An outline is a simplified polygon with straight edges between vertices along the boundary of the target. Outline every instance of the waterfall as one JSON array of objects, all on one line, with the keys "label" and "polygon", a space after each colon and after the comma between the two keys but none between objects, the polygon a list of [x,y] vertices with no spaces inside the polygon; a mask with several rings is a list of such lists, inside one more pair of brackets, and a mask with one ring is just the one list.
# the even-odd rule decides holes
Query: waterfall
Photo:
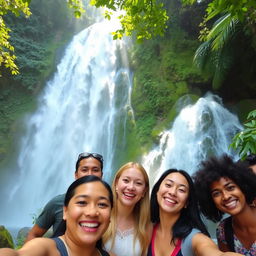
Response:
[{"label": "waterfall", "polygon": [[221,99],[217,96],[208,93],[206,96],[201,98],[193,105],[190,104],[183,107],[173,123],[171,128],[161,133],[159,144],[147,154],[143,156],[143,165],[148,171],[150,178],[150,182],[153,184],[156,179],[160,176],[163,171],[172,168],[181,169],[185,170],[191,174],[199,167],[201,161],[205,160],[209,155],[222,155],[223,153],[234,154],[229,149],[229,144],[231,143],[231,139],[242,127],[237,117],[226,109],[222,104]]},{"label": "waterfall", "polygon": [[[8,171],[9,179],[2,194],[5,202],[1,205],[0,218],[0,223],[9,226],[32,226],[32,214],[38,214],[47,201],[54,196],[65,192],[68,186],[74,179],[75,163],[80,152],[96,152],[102,154],[104,158],[104,179],[109,182],[113,168],[116,144],[124,142],[125,130],[116,136],[117,124],[124,128],[130,107],[131,75],[128,66],[128,62],[124,55],[126,44],[122,41],[113,41],[111,32],[116,30],[112,21],[103,21],[92,25],[76,35],[66,49],[64,55],[59,64],[53,78],[48,82],[39,100],[38,109],[26,122],[26,133],[22,138],[16,169]],[[124,135],[120,141],[120,134]]]}]

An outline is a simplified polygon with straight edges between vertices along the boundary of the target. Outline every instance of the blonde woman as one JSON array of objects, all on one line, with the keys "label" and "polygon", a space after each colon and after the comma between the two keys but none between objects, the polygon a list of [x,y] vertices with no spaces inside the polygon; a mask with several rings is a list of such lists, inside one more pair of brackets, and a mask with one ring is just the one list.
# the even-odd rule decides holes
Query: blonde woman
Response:
[{"label": "blonde woman", "polygon": [[143,166],[138,163],[130,162],[124,165],[117,171],[112,184],[112,189],[114,197],[114,207],[111,216],[111,221],[108,229],[104,235],[103,240],[106,249],[114,253],[119,256],[141,256],[146,254],[151,234],[151,228],[149,212],[149,181],[148,176]]}]

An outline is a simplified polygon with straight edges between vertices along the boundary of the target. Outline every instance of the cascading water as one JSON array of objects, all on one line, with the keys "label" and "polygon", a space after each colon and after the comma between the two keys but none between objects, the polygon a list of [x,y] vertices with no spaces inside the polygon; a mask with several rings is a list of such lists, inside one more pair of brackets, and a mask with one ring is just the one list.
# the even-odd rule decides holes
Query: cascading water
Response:
[{"label": "cascading water", "polygon": [[201,98],[193,105],[188,105],[183,108],[175,120],[171,129],[165,131],[160,135],[161,137],[159,145],[143,157],[143,165],[150,175],[150,180],[152,184],[160,176],[162,172],[170,168],[182,169],[187,171],[191,174],[197,169],[201,161],[205,160],[210,155],[220,155],[224,153],[233,154],[228,150],[231,139],[235,133],[242,129],[242,127],[236,116],[223,107],[219,97],[209,94],[205,97]]},{"label": "cascading water", "polygon": [[115,134],[116,124],[125,127],[126,118],[130,103],[131,77],[125,58],[118,58],[125,50],[124,42],[113,41],[110,32],[116,29],[110,21],[104,21],[93,25],[76,35],[68,46],[52,80],[48,82],[39,103],[39,108],[27,121],[27,131],[22,140],[16,171],[9,175],[13,177],[8,181],[2,194],[6,200],[1,206],[0,217],[0,223],[9,226],[32,226],[32,214],[37,214],[47,201],[56,195],[65,192],[66,188],[74,179],[75,163],[79,152],[96,152],[104,155],[104,179],[110,181],[114,161],[115,149],[118,142]]}]

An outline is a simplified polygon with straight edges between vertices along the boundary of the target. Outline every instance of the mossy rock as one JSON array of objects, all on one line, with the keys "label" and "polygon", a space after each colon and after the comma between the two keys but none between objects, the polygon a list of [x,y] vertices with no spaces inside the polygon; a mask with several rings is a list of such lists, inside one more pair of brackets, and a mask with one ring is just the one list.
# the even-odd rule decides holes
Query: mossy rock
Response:
[{"label": "mossy rock", "polygon": [[0,226],[0,248],[14,248],[14,244],[13,239],[10,233],[4,226]]}]

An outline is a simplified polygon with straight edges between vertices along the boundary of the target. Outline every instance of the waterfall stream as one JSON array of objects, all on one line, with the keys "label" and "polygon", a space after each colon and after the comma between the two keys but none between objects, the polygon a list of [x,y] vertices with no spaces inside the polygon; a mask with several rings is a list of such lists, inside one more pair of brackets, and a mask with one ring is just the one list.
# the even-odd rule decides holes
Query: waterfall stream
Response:
[{"label": "waterfall stream", "polygon": [[[26,134],[23,136],[15,170],[8,171],[10,178],[6,183],[5,189],[2,193],[5,202],[1,205],[0,218],[0,223],[9,226],[32,226],[32,214],[38,214],[47,201],[54,196],[65,192],[67,187],[74,179],[75,163],[80,152],[96,152],[104,155],[104,180],[109,181],[112,173],[115,150],[117,143],[115,134],[116,124],[124,123],[120,127],[125,127],[126,117],[130,109],[131,74],[128,67],[125,52],[126,44],[122,41],[113,41],[110,33],[116,29],[112,21],[103,21],[93,25],[76,35],[68,46],[58,66],[54,77],[47,83],[46,87],[39,100],[39,108],[26,122]],[[122,135],[125,136],[125,130]]]},{"label": "waterfall stream", "polygon": [[[109,182],[113,173],[115,159],[118,155],[117,148],[122,150],[126,135],[125,126],[128,116],[133,117],[130,99],[132,84],[132,78],[125,52],[126,44],[122,41],[113,41],[110,32],[116,29],[108,20],[93,25],[76,35],[67,47],[54,76],[47,84],[39,100],[38,109],[26,121],[26,132],[22,137],[16,166],[12,170],[8,170],[8,179],[0,190],[3,199],[0,214],[0,223],[9,227],[32,226],[33,214],[38,214],[47,201],[57,194],[64,193],[69,184],[74,180],[75,163],[79,152],[96,152],[104,155],[104,179]],[[195,104],[185,104],[181,107],[178,115],[169,129],[161,132],[159,143],[147,154],[143,156],[142,164],[148,170],[151,184],[165,170],[169,168],[184,169],[190,173],[194,172],[202,161],[212,154],[219,155],[228,152],[228,147],[233,135],[242,128],[236,116],[224,108],[219,97],[212,95],[208,95],[198,100]],[[123,127],[122,132],[119,127]]]},{"label": "waterfall stream", "polygon": [[[162,172],[170,168],[182,169],[185,170],[191,174],[197,169],[201,161],[205,160],[209,155],[222,155],[223,153],[234,154],[229,149],[229,144],[231,143],[231,139],[242,127],[237,117],[226,109],[222,104],[221,99],[217,96],[209,94],[201,98],[194,104],[189,104],[184,106],[174,121],[171,128],[165,131],[160,134],[160,140],[159,144],[143,157],[143,165],[149,172],[151,184],[160,176]],[[185,102],[187,100],[181,99]]]}]

